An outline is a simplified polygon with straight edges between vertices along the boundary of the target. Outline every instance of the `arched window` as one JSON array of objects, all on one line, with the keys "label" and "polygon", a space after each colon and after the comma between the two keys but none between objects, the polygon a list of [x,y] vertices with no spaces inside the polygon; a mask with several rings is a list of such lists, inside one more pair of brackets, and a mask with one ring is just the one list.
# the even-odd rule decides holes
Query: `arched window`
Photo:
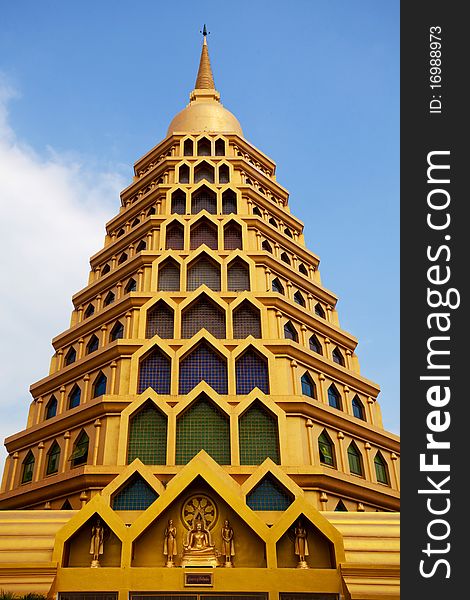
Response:
[{"label": "arched window", "polygon": [[231,222],[224,226],[224,249],[227,250],[242,249],[242,228],[237,222]]},{"label": "arched window", "polygon": [[105,298],[103,302],[103,304],[105,307],[111,304],[115,301],[115,294],[111,291],[109,291]]},{"label": "arched window", "polygon": [[104,275],[105,275],[110,272],[111,269],[109,264],[107,263],[102,267],[101,272],[102,277]]},{"label": "arched window", "polygon": [[158,465],[162,465],[166,464],[167,443],[167,418],[152,402],[147,401],[139,410],[130,417],[129,424],[129,432],[127,454],[127,463],[130,464],[135,458],[139,458],[144,464]]},{"label": "arched window", "polygon": [[262,214],[260,209],[258,208],[260,207],[255,206],[253,209],[253,214],[262,218]]},{"label": "arched window", "polygon": [[250,290],[250,278],[248,265],[241,259],[236,258],[228,266],[227,272],[228,290],[237,292],[241,291]]},{"label": "arched window", "polygon": [[210,346],[205,342],[201,342],[188,354],[180,361],[179,388],[179,394],[188,394],[200,381],[204,381],[220,394],[227,394],[227,363],[225,358],[220,355]]},{"label": "arched window", "polygon": [[158,291],[180,291],[180,269],[179,264],[174,261],[170,259],[159,265],[158,273]]},{"label": "arched window", "polygon": [[282,252],[280,257],[282,261],[289,265],[291,264],[291,261],[287,253],[286,252]]},{"label": "arched window", "polygon": [[277,223],[274,218],[271,217],[268,222],[274,227],[276,228],[278,227]]},{"label": "arched window", "polygon": [[186,214],[186,193],[183,191],[178,189],[173,192],[171,198],[171,213],[176,214]]},{"label": "arched window", "polygon": [[264,393],[269,394],[268,362],[266,358],[250,347],[237,359],[235,364],[236,378],[236,391],[237,395],[245,395],[250,393],[253,389],[257,387]]},{"label": "arched window", "polygon": [[61,452],[59,444],[55,441],[54,441],[47,454],[46,471],[46,475],[50,475],[58,472],[59,468],[60,456]]},{"label": "arched window", "polygon": [[188,165],[186,164],[181,164],[178,171],[179,173],[179,183],[185,184],[189,184],[190,174],[190,170]]},{"label": "arched window", "polygon": [[219,167],[219,184],[222,184],[229,183],[229,168],[227,165],[223,164]]},{"label": "arched window", "polygon": [[230,428],[228,416],[217,406],[203,395],[194,402],[177,418],[176,431],[176,464],[180,465],[188,463],[203,448],[214,460],[223,465],[227,465],[231,463],[230,448]]},{"label": "arched window", "polygon": [[126,284],[124,290],[125,293],[135,292],[137,289],[137,285],[136,281],[132,278],[130,278]]},{"label": "arched window", "polygon": [[182,329],[181,338],[190,338],[203,328],[204,328],[216,338],[223,339],[227,338],[226,334],[225,311],[217,305],[204,294],[202,294],[185,309],[182,314]]},{"label": "arched window", "polygon": [[89,438],[85,431],[82,430],[77,439],[74,446],[70,459],[72,468],[81,465],[86,464],[88,458],[89,442]]},{"label": "arched window", "polygon": [[295,303],[299,304],[300,306],[305,307],[306,305],[305,300],[303,296],[300,291],[298,291],[294,294],[293,298]]},{"label": "arched window", "polygon": [[122,253],[117,262],[118,265],[122,264],[124,262],[128,259],[128,255],[126,253]]},{"label": "arched window", "polygon": [[377,482],[387,485],[390,483],[387,464],[380,452],[378,451],[374,459],[374,463]]},{"label": "arched window", "polygon": [[298,268],[300,273],[301,273],[306,276],[308,276],[308,272],[307,269],[303,263],[300,263]]},{"label": "arched window", "polygon": [[125,484],[112,499],[112,507],[114,511],[125,510],[145,510],[157,499],[158,495],[142,477],[136,473]]},{"label": "arched window", "polygon": [[293,503],[293,497],[287,491],[275,478],[268,473],[254,489],[249,492],[246,498],[246,503],[252,510],[259,511],[285,511]]},{"label": "arched window", "polygon": [[146,214],[147,216],[151,216],[156,214],[156,210],[155,206],[151,206],[147,212]]},{"label": "arched window", "polygon": [[352,441],[348,448],[347,452],[348,456],[349,468],[351,473],[362,476],[364,475],[363,464],[362,456],[355,443]]},{"label": "arched window", "polygon": [[166,249],[183,250],[184,248],[184,226],[177,222],[173,222],[167,226],[166,231]]},{"label": "arched window", "polygon": [[74,363],[76,360],[77,354],[75,349],[72,345],[72,347],[70,347],[65,356],[64,364],[67,366]]},{"label": "arched window", "polygon": [[309,347],[312,351],[321,355],[322,353],[322,348],[320,343],[317,337],[314,334],[310,337],[309,342]]},{"label": "arched window", "polygon": [[201,255],[188,266],[187,277],[187,291],[193,291],[203,284],[215,291],[220,291],[221,285],[220,265],[211,260],[205,255]]},{"label": "arched window", "polygon": [[193,141],[190,139],[186,139],[184,142],[184,150],[183,152],[184,156],[192,156],[193,154]]},{"label": "arched window", "polygon": [[348,511],[342,500],[339,500],[336,506],[335,511],[338,512],[348,512]]},{"label": "arched window", "polygon": [[318,438],[318,446],[320,459],[320,463],[323,464],[334,467],[336,463],[335,458],[334,445],[326,431],[323,431]]},{"label": "arched window", "polygon": [[225,190],[222,195],[222,214],[237,214],[237,198],[236,193],[232,190]]},{"label": "arched window", "polygon": [[316,398],[315,383],[307,371],[301,378],[302,394],[312,398]]},{"label": "arched window", "polygon": [[166,339],[170,339],[174,337],[174,312],[172,308],[168,306],[165,302],[159,301],[147,312],[146,331],[146,338],[151,338],[157,335],[161,338]]},{"label": "arched window", "polygon": [[46,406],[45,415],[45,420],[55,417],[57,413],[58,404],[57,400],[54,395],[52,395],[49,400]]},{"label": "arched window", "polygon": [[106,394],[107,378],[101,371],[96,378],[92,387],[92,397],[95,398]]},{"label": "arched window", "polygon": [[285,228],[284,231],[285,235],[286,235],[291,238],[293,237],[291,230],[287,228]]},{"label": "arched window", "polygon": [[364,407],[358,396],[357,395],[353,398],[352,403],[353,415],[357,418],[363,420],[365,420],[365,414]]},{"label": "arched window", "polygon": [[279,436],[278,431],[278,419],[262,405],[258,402],[254,402],[242,415],[239,420],[240,465],[259,465],[268,457],[272,459],[276,464],[280,464]]},{"label": "arched window", "polygon": [[94,314],[95,310],[95,308],[93,304],[89,304],[86,309],[84,313],[84,317],[87,318]]},{"label": "arched window", "polygon": [[284,288],[279,279],[278,278],[274,278],[272,282],[272,291],[275,292],[279,293],[283,295],[284,295]]},{"label": "arched window", "polygon": [[99,341],[97,336],[94,333],[90,338],[87,344],[86,349],[86,354],[89,354],[94,352],[98,349],[99,345]]},{"label": "arched window", "polygon": [[156,346],[141,359],[139,367],[139,377],[137,393],[141,394],[149,387],[155,390],[159,394],[170,394],[171,372],[171,360]]},{"label": "arched window", "polygon": [[81,398],[81,390],[77,383],[75,384],[72,389],[68,397],[68,408],[71,409],[75,408],[75,407],[79,406]]},{"label": "arched window", "polygon": [[338,348],[335,348],[332,353],[332,358],[334,362],[342,366],[344,366],[345,362],[344,363],[344,358],[341,352]]},{"label": "arched window", "polygon": [[31,450],[29,450],[22,464],[22,470],[21,483],[28,483],[32,481],[33,477],[34,467],[35,463],[35,459],[33,454]]},{"label": "arched window", "polygon": [[256,338],[261,338],[261,322],[259,310],[253,306],[250,302],[245,301],[233,310],[233,335],[234,339],[244,339],[250,335]]},{"label": "arched window", "polygon": [[147,245],[145,241],[143,240],[141,240],[138,244],[136,248],[136,253],[138,253],[144,250],[146,250]]},{"label": "arched window", "polygon": [[339,409],[340,411],[342,407],[341,404],[341,397],[337,389],[333,383],[329,388],[328,391],[328,402],[330,406]]},{"label": "arched window", "polygon": [[214,167],[207,162],[203,161],[197,165],[194,169],[194,183],[197,183],[203,180],[207,180],[210,183],[214,183],[215,178],[215,174]]},{"label": "arched window", "polygon": [[325,313],[320,303],[317,303],[314,308],[314,311],[316,315],[324,319],[325,317]]},{"label": "arched window", "polygon": [[135,218],[131,225],[132,228],[136,226],[140,223],[140,219],[139,218]]},{"label": "arched window", "polygon": [[203,218],[191,226],[190,233],[190,249],[193,250],[204,244],[205,244],[210,248],[216,250],[218,249],[218,226],[204,218]]},{"label": "arched window", "polygon": [[267,240],[264,240],[262,243],[262,250],[266,251],[272,254],[272,248],[270,244]]},{"label": "arched window", "polygon": [[197,143],[197,152],[198,156],[211,156],[212,153],[211,148],[211,144],[210,140],[206,138],[201,138]]},{"label": "arched window", "polygon": [[122,227],[117,233],[117,238],[122,237],[125,233],[125,231]]},{"label": "arched window", "polygon": [[284,335],[285,339],[289,339],[293,341],[298,342],[298,334],[296,329],[290,321],[288,321],[284,326]]},{"label": "arched window", "polygon": [[124,326],[121,322],[117,321],[114,325],[110,333],[110,342],[115,341],[119,339],[123,339],[124,335]]},{"label": "arched window", "polygon": [[217,210],[217,203],[216,194],[211,190],[205,186],[202,186],[201,188],[192,194],[191,201],[191,213],[196,214],[205,209],[209,214],[216,214]]},{"label": "arched window", "polygon": [[225,154],[225,141],[221,139],[219,139],[215,141],[215,155],[218,156],[224,156]]}]

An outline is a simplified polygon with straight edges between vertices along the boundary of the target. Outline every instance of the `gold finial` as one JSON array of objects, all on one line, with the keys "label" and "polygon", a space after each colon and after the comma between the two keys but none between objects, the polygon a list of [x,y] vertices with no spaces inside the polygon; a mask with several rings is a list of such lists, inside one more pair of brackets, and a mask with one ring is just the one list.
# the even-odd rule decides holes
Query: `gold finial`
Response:
[{"label": "gold finial", "polygon": [[215,89],[215,86],[208,52],[207,39],[207,35],[211,32],[208,32],[205,23],[203,29],[201,32],[204,38],[200,61],[195,87],[197,89]]}]

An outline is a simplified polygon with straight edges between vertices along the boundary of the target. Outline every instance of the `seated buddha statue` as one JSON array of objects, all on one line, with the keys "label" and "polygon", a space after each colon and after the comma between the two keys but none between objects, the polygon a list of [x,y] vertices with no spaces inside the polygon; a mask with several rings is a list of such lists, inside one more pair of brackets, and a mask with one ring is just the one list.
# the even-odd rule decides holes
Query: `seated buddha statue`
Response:
[{"label": "seated buddha statue", "polygon": [[205,527],[202,519],[195,519],[194,525],[187,535],[186,540],[183,544],[182,561],[180,565],[184,567],[199,566],[209,566],[214,567],[218,566],[217,553],[215,546],[213,545],[209,531]]}]

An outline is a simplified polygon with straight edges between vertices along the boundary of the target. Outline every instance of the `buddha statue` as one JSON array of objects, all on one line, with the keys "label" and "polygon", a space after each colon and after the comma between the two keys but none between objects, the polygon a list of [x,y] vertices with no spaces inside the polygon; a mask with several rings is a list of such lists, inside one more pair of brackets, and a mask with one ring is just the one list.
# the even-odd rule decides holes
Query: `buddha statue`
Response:
[{"label": "buddha statue", "polygon": [[192,567],[201,566],[216,567],[219,565],[217,557],[218,553],[212,541],[210,533],[201,517],[194,520],[192,529],[189,531],[183,544],[182,560],[181,567]]}]

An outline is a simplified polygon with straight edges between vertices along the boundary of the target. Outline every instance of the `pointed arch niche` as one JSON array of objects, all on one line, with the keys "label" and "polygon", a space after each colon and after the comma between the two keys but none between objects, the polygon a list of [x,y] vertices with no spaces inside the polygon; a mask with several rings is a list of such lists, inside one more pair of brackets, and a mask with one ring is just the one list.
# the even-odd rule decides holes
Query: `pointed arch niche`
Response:
[{"label": "pointed arch niche", "polygon": [[167,441],[168,419],[151,400],[147,400],[143,405],[130,415],[128,429],[127,456],[127,464],[132,463],[136,458],[140,459],[142,463],[153,465],[162,465],[166,464],[167,452]]},{"label": "pointed arch niche", "polygon": [[120,567],[121,561],[122,542],[99,514],[95,513],[66,541],[64,546],[63,567],[90,567],[92,557],[90,554],[90,534],[93,526],[99,518],[104,528],[104,545],[106,549],[100,557],[99,560],[101,567]]},{"label": "pointed arch niche", "polygon": [[266,458],[270,458],[275,464],[280,464],[279,424],[277,416],[267,409],[260,401],[256,400],[243,413],[239,418],[239,431],[240,465],[260,465]]},{"label": "pointed arch niche", "polygon": [[313,569],[335,569],[334,546],[330,541],[304,514],[300,514],[292,523],[285,533],[281,536],[276,545],[278,567],[283,568],[296,568],[299,560],[294,551],[295,547],[295,529],[300,525],[306,532],[307,536],[308,554],[305,558],[308,566]]}]

